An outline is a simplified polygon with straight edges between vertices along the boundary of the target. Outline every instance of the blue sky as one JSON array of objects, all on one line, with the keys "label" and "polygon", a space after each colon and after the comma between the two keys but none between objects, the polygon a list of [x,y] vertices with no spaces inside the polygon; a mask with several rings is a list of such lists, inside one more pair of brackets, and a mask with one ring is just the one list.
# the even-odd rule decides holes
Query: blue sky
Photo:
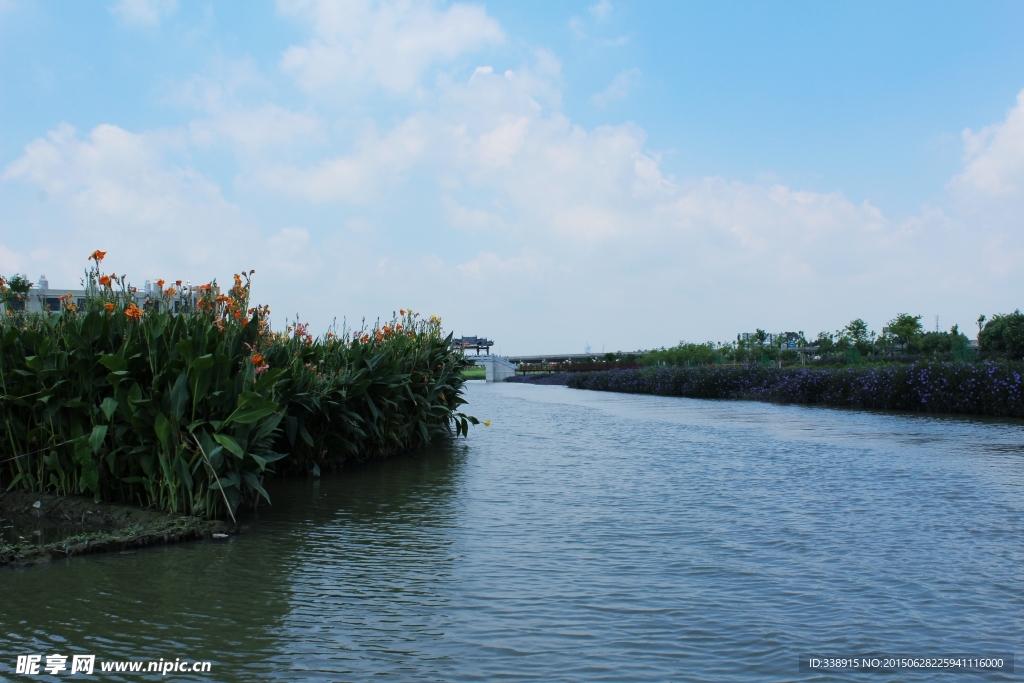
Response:
[{"label": "blue sky", "polygon": [[755,327],[818,333],[862,316],[875,331],[901,311],[972,330],[976,316],[1018,308],[1024,252],[1020,217],[1024,208],[1024,3],[577,3],[281,2],[213,4],[142,0],[89,3],[0,2],[0,273],[46,274],[53,286],[74,286],[92,249],[106,249],[109,267],[134,279],[227,280],[237,269],[257,268],[255,297],[271,305],[279,325],[297,313],[322,331],[337,316],[357,325],[405,306],[442,316],[449,330],[493,337],[504,352],[634,349],[731,337]]}]

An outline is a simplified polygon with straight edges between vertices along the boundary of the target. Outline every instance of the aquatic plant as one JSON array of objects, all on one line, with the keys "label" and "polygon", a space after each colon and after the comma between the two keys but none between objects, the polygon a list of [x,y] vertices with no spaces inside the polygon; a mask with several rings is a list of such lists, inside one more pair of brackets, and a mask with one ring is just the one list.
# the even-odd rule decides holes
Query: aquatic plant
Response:
[{"label": "aquatic plant", "polygon": [[10,308],[0,320],[0,488],[65,494],[89,493],[99,500],[123,502],[209,517],[228,515],[243,502],[268,497],[262,482],[276,467],[303,472],[322,464],[336,465],[420,447],[448,433],[466,434],[472,418],[459,412],[465,362],[441,330],[439,318],[424,320],[408,311],[383,326],[315,338],[298,322],[283,334],[270,331],[269,308],[249,305],[251,272],[237,275],[229,292],[220,294],[215,282],[192,286],[179,280],[165,288],[163,279],[143,302],[122,276],[102,272],[103,251],[95,251],[86,274],[84,306],[62,297],[59,312],[28,313]]}]

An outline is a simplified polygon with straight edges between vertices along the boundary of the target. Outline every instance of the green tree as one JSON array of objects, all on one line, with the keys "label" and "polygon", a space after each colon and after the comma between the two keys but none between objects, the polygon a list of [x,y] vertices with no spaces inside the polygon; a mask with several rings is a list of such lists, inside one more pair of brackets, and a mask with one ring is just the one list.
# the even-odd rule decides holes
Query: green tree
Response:
[{"label": "green tree", "polygon": [[912,346],[922,332],[921,315],[913,316],[904,313],[899,315],[888,323],[889,332],[908,348]]},{"label": "green tree", "polygon": [[1017,310],[1009,314],[997,314],[985,323],[979,335],[979,342],[982,349],[987,352],[999,352],[1016,359],[1024,357],[1024,314]]},{"label": "green tree", "polygon": [[821,331],[814,343],[818,346],[818,354],[821,355],[829,354],[834,350],[835,346],[833,339],[833,334],[828,332]]}]

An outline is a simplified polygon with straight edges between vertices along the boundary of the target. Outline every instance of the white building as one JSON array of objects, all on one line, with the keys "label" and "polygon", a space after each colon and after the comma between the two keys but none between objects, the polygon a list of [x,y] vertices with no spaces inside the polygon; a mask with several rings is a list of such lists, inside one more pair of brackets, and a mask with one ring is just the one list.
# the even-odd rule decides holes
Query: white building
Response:
[{"label": "white building", "polygon": [[[6,314],[8,308],[14,311],[41,312],[45,310],[59,312],[61,307],[61,298],[71,294],[71,302],[80,308],[84,307],[86,302],[86,291],[82,289],[63,289],[51,288],[45,275],[42,275],[37,282],[29,291],[24,302],[11,301],[6,303],[0,302],[0,313]],[[147,280],[144,287],[133,293],[132,297],[138,307],[143,308],[150,303],[164,300],[159,289],[154,283]],[[169,303],[176,314],[180,307],[188,301],[179,294]],[[193,306],[196,301],[196,295],[192,294],[190,300]]]}]

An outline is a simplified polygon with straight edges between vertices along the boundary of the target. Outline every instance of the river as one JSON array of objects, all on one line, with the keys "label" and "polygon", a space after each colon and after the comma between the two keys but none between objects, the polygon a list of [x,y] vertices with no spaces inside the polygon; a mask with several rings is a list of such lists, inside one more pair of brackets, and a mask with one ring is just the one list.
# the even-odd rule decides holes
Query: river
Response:
[{"label": "river", "polygon": [[[934,680],[936,673],[826,675],[797,673],[797,654],[1018,654],[1024,632],[1024,425],[1014,422],[587,392],[549,386],[468,384],[469,412],[489,421],[452,446],[327,476],[273,482],[272,504],[247,521],[246,533],[232,539],[77,558],[42,567],[0,571],[0,679],[43,680],[13,674],[17,654],[61,654],[95,654],[98,660],[209,660],[211,675],[171,674],[168,680],[693,681],[835,680]],[[152,680],[156,674],[101,674],[97,680]],[[970,674],[970,680],[1020,680],[1012,673]]]}]

